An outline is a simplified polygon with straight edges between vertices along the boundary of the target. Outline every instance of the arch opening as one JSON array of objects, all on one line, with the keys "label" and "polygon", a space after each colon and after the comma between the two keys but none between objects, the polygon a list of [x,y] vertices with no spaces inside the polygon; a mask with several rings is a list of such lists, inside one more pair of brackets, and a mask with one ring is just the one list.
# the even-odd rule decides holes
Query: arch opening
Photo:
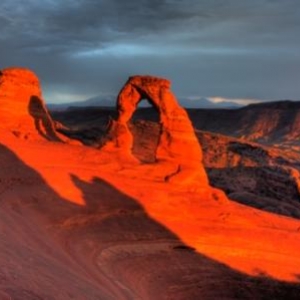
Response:
[{"label": "arch opening", "polygon": [[141,99],[136,105],[136,109],[133,113],[128,123],[129,129],[133,136],[132,154],[140,161],[143,163],[154,163],[156,160],[156,150],[158,146],[161,129],[159,110],[150,98],[146,95],[142,94]]}]

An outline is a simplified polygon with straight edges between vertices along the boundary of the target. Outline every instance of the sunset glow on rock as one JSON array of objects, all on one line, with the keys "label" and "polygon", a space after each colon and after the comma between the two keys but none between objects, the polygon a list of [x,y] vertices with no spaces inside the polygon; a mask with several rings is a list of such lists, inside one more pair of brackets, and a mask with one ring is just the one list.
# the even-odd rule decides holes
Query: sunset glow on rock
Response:
[{"label": "sunset glow on rock", "polygon": [[[5,120],[0,126],[0,299],[92,299],[174,299],[178,300],[211,299],[299,299],[300,258],[298,254],[300,246],[300,218],[269,212],[231,201],[224,192],[211,186],[204,164],[208,166],[208,175],[215,168],[236,167],[265,165],[266,170],[282,161],[271,151],[261,159],[264,148],[243,141],[202,132],[202,145],[198,142],[199,132],[195,131],[186,111],[179,106],[167,80],[155,77],[141,76],[130,77],[117,98],[117,118],[109,123],[108,130],[104,131],[84,110],[60,112],[70,123],[62,126],[65,136],[57,132],[55,122],[44,105],[38,79],[31,71],[20,69],[7,69],[0,73],[0,116]],[[139,123],[129,122],[141,99],[148,99],[158,112],[160,124],[144,121]],[[97,143],[86,145],[92,134],[99,134]],[[226,178],[217,175],[213,179],[220,184]],[[151,163],[146,161],[145,154],[155,158]],[[102,113],[111,120],[108,109],[103,109]],[[290,170],[291,175],[298,179],[298,172]],[[72,141],[73,136],[82,142]]]},{"label": "sunset glow on rock", "polygon": [[26,139],[30,139],[45,138],[54,141],[68,140],[55,131],[55,125],[48,112],[43,100],[39,80],[33,72],[24,68],[7,68],[9,69],[0,70],[0,116],[2,121],[0,127],[5,128],[16,136]]},{"label": "sunset glow on rock", "polygon": [[113,147],[119,150],[120,154],[124,153],[128,156],[132,155],[133,138],[127,124],[136,109],[139,102],[143,99],[147,99],[150,103],[158,112],[160,120],[161,129],[155,157],[157,162],[170,161],[177,166],[172,174],[166,174],[166,180],[171,181],[183,182],[194,180],[194,184],[198,183],[205,187],[209,184],[202,162],[202,151],[194,132],[192,125],[185,110],[181,108],[170,89],[171,84],[168,80],[151,76],[134,76],[129,78],[127,82],[121,90],[117,98],[118,119],[112,123],[108,133],[108,140],[103,148]]}]

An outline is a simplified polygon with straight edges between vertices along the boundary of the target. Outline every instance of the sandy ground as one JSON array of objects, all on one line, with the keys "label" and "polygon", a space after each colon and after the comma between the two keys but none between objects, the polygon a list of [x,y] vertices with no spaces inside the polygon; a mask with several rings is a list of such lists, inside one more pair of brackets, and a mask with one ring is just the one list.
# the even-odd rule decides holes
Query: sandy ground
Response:
[{"label": "sandy ground", "polygon": [[226,200],[221,192],[214,194],[200,186],[164,183],[163,176],[174,167],[170,164],[156,165],[135,163],[121,160],[115,153],[105,153],[85,146],[37,141],[22,140],[3,130],[1,134],[0,155],[0,299],[88,299],[296,299],[300,299],[300,221],[258,210]]}]

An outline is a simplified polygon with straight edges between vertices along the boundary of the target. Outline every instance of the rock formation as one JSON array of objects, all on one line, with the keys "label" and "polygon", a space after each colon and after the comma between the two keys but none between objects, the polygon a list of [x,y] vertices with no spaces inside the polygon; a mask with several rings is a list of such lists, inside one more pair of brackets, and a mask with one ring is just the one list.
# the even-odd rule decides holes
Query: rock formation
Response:
[{"label": "rock formation", "polygon": [[23,68],[9,68],[0,71],[0,113],[1,119],[0,128],[11,131],[15,135],[26,139],[31,138],[43,138],[55,141],[66,141],[66,138],[56,132],[54,123],[49,114],[42,98],[42,94],[39,81],[36,75],[30,70]]},{"label": "rock formation", "polygon": [[170,161],[176,164],[177,168],[174,174],[167,174],[165,180],[180,181],[188,179],[195,179],[200,180],[202,185],[207,185],[208,182],[206,174],[202,164],[202,151],[194,132],[194,130],[186,112],[178,103],[170,89],[171,83],[166,79],[149,76],[134,76],[129,78],[124,86],[119,93],[117,101],[118,117],[116,121],[112,121],[109,130],[108,137],[104,144],[104,149],[113,150],[119,150],[122,155],[128,157],[132,157],[133,137],[128,127],[128,123],[137,107],[138,103],[143,99],[147,99],[159,113],[161,128],[159,140],[155,156],[158,163],[166,161]]},{"label": "rock formation", "polygon": [[239,109],[208,109],[210,110],[197,109],[189,110],[188,112],[193,124],[194,128],[201,130],[217,133],[224,135],[238,138],[266,145],[277,145],[282,148],[287,148],[300,151],[300,101],[286,101],[265,102],[249,105]]}]

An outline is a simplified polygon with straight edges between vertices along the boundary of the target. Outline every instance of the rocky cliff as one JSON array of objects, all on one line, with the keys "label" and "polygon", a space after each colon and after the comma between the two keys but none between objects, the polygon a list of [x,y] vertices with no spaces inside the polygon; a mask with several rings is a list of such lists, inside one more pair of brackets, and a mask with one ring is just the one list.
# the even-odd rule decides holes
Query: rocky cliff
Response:
[{"label": "rocky cliff", "polygon": [[27,139],[38,139],[40,138],[55,141],[66,141],[67,139],[58,133],[56,131],[54,122],[49,114],[42,97],[42,93],[38,77],[30,70],[22,68],[9,68],[0,71],[0,113],[1,119],[0,128],[12,132],[15,136]]},{"label": "rocky cliff", "polygon": [[270,145],[276,144],[281,147],[293,146],[298,147],[300,144],[300,103],[289,101],[279,101],[277,102],[263,103],[250,105],[240,109],[234,110],[219,109],[213,110],[207,110],[195,109],[187,110],[195,128],[218,133]]}]

